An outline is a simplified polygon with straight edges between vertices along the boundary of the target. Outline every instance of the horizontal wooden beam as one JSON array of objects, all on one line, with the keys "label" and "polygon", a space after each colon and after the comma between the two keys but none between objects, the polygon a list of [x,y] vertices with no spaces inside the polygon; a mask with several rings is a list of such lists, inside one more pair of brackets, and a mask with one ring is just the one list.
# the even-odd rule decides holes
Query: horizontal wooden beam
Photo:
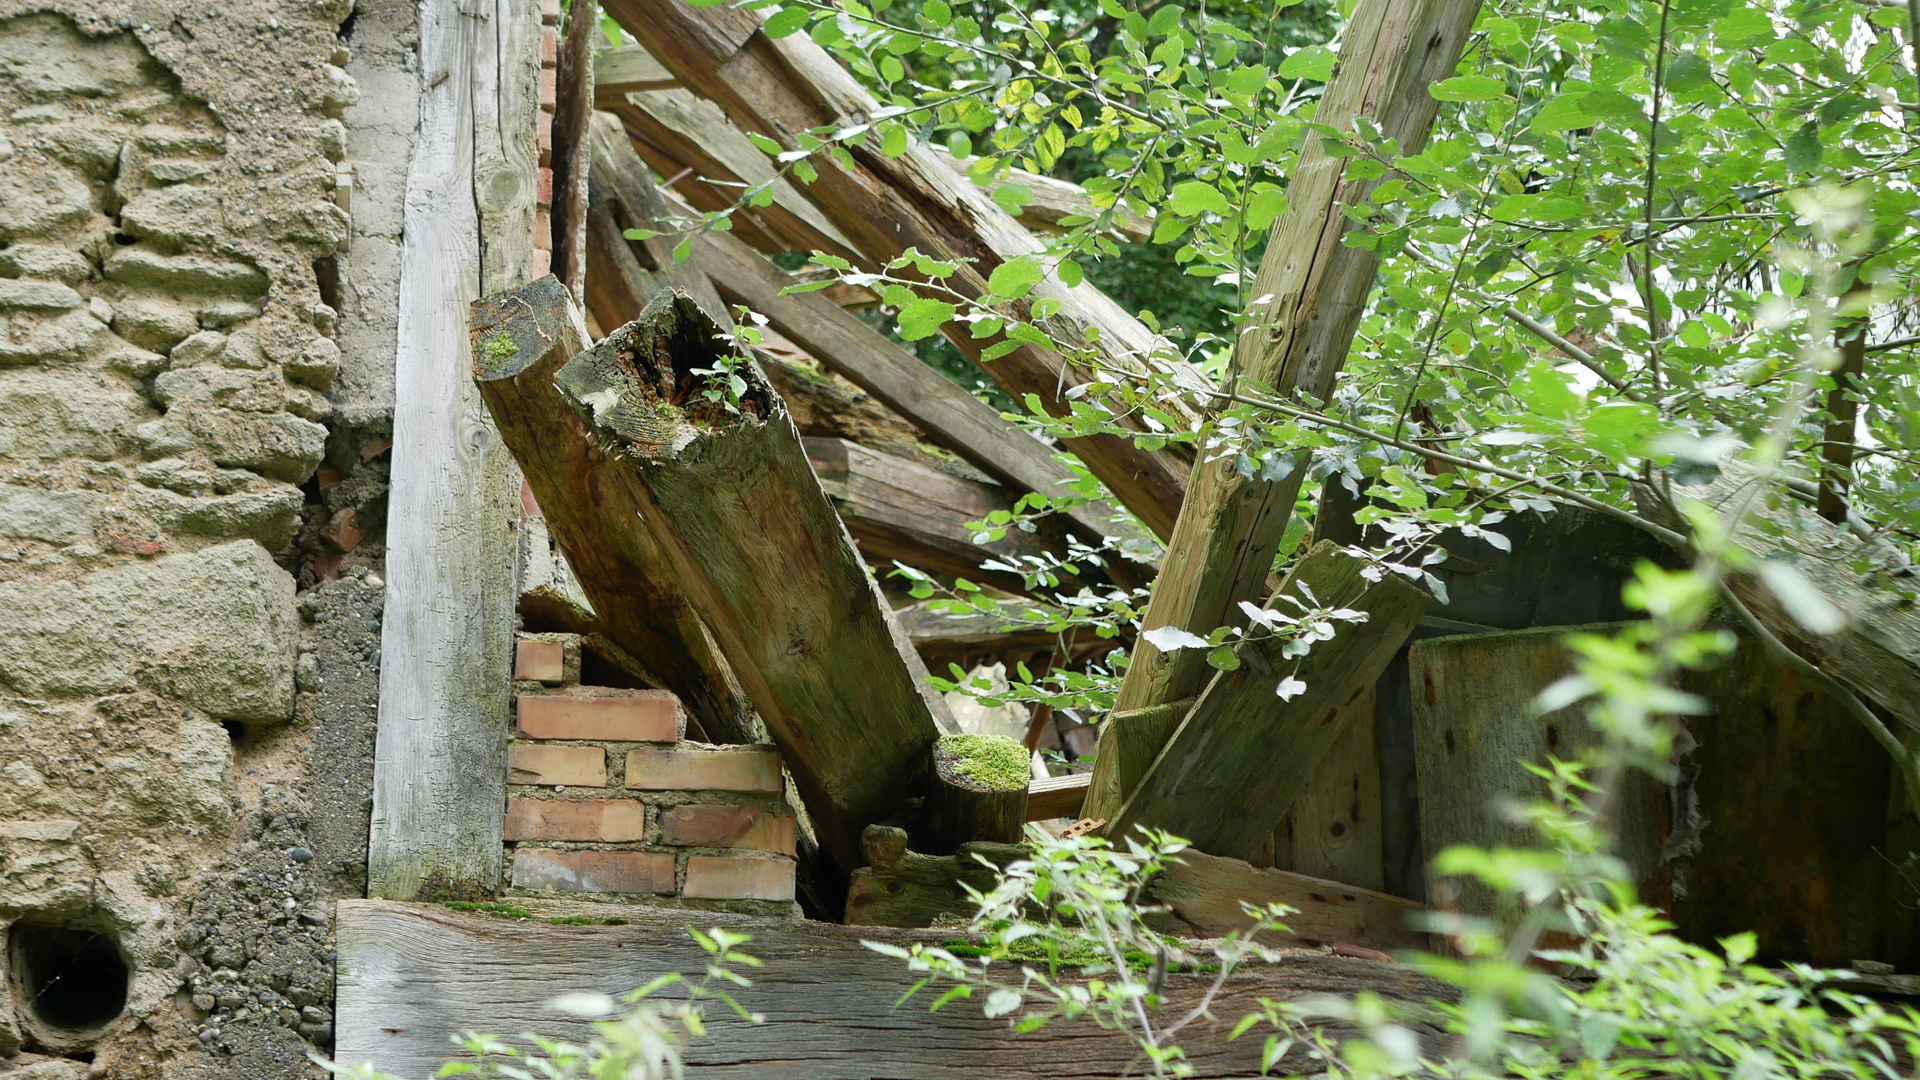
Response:
[{"label": "horizontal wooden beam", "polygon": [[[560,1014],[548,1004],[562,994],[589,990],[619,996],[667,971],[698,976],[708,960],[684,928],[720,926],[753,936],[742,949],[764,961],[748,987],[729,987],[745,1008],[763,1014],[765,1022],[752,1025],[721,1006],[706,1010],[708,1034],[685,1049],[689,1075],[697,1080],[816,1080],[823,1077],[977,1080],[982,1077],[1104,1078],[1130,1074],[1140,1066],[1130,1041],[1087,1022],[1057,1021],[1036,1034],[1014,1035],[1007,1019],[986,1019],[977,1003],[957,1002],[930,1016],[931,989],[903,1005],[897,1002],[914,981],[903,963],[862,947],[861,940],[939,943],[955,935],[625,906],[569,905],[568,915],[617,918],[625,925],[552,925],[540,917],[519,921],[456,913],[434,906],[347,900],[337,905],[338,959],[335,1061],[348,1066],[369,1062],[390,1075],[429,1076],[455,1051],[451,1038],[469,1029],[516,1037],[526,1032],[584,1043],[594,1034],[586,1021]],[[1240,1017],[1258,1009],[1258,1000],[1370,991],[1408,1004],[1446,993],[1440,984],[1403,965],[1315,954],[1288,954],[1278,963],[1232,979],[1207,1015],[1186,1028],[1180,1040],[1197,1077],[1255,1076],[1263,1041],[1257,1033],[1229,1042],[1226,1037]],[[1179,1016],[1194,1003],[1210,975],[1169,975],[1162,1015]],[[1280,1063],[1283,1071],[1298,1071],[1309,1064],[1303,1049]]]},{"label": "horizontal wooden beam", "polygon": [[1380,949],[1427,948],[1427,936],[1412,924],[1425,909],[1411,900],[1284,870],[1256,868],[1240,860],[1214,856],[1190,849],[1178,855],[1180,862],[1155,880],[1146,891],[1154,901],[1170,906],[1165,928],[1175,933],[1214,937],[1245,928],[1251,923],[1239,906],[1244,902],[1260,905],[1281,903],[1297,910],[1285,920],[1295,942],[1310,945],[1356,944]]},{"label": "horizontal wooden beam", "polygon": [[596,107],[605,108],[601,102],[620,102],[628,93],[677,88],[679,80],[640,46],[625,46],[598,50],[594,53],[594,83]]},{"label": "horizontal wooden beam", "polygon": [[1061,818],[1078,818],[1092,777],[1090,773],[1074,773],[1061,776],[1033,780],[1029,785],[1026,815],[1028,821],[1040,821]]}]

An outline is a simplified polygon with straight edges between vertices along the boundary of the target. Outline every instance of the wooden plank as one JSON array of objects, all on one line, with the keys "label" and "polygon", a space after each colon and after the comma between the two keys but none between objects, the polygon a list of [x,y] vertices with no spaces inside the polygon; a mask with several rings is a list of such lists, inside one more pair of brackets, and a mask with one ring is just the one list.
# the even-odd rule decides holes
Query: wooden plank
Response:
[{"label": "wooden plank", "polygon": [[453,0],[426,0],[420,7],[420,64],[441,75],[422,91],[420,121],[408,174],[398,307],[393,462],[387,526],[387,580],[368,867],[369,895],[394,898],[492,896],[500,883],[504,771],[514,603],[513,563],[518,478],[470,380],[466,308],[485,288],[516,283],[530,264],[533,190],[533,83],[538,67],[538,12],[529,5],[493,0],[476,19]]},{"label": "wooden plank", "polygon": [[567,286],[576,304],[584,304],[587,265],[586,238],[589,173],[588,124],[594,110],[596,62],[591,52],[593,40],[600,36],[597,4],[592,0],[575,0],[578,6],[569,10],[566,33],[558,51],[556,74],[556,99],[551,131],[551,194],[550,215],[552,270]]},{"label": "wooden plank", "polygon": [[1079,819],[1087,788],[1091,780],[1091,773],[1072,773],[1060,776],[1034,779],[1029,785],[1026,817],[1028,821],[1040,821],[1061,818]]},{"label": "wooden plank", "polygon": [[517,457],[546,522],[598,617],[592,629],[602,632],[676,694],[709,741],[756,742],[755,718],[679,584],[670,561],[638,517],[641,502],[625,472],[607,457],[553,383],[559,369],[588,346],[584,324],[559,282],[550,276],[516,290],[491,296],[473,305],[471,334],[475,361],[473,377],[506,442]]},{"label": "wooden plank", "polygon": [[644,49],[637,45],[596,49],[593,55],[594,81],[594,98],[597,108],[606,108],[605,102],[618,102],[630,93],[675,88],[678,81]]},{"label": "wooden plank", "polygon": [[770,205],[743,211],[762,231],[780,240],[780,250],[821,251],[853,259],[858,254],[838,227],[785,177],[778,174],[774,165],[716,105],[683,88],[635,93],[604,106],[644,143],[660,151],[683,169],[693,169],[692,183],[677,188],[702,210],[724,209],[737,202],[745,188],[768,184],[774,199]]},{"label": "wooden plank", "polygon": [[803,438],[808,458],[821,484],[868,561],[885,572],[894,559],[937,575],[964,577],[1017,594],[1029,591],[1019,574],[982,569],[988,560],[1018,561],[1068,555],[1068,543],[1055,522],[1044,522],[1035,534],[1010,528],[1002,540],[974,545],[968,523],[982,521],[990,512],[1011,510],[1016,500],[999,486],[963,479],[839,438]]},{"label": "wooden plank", "polygon": [[1384,887],[1381,775],[1375,713],[1376,694],[1371,684],[1305,787],[1295,799],[1280,830],[1276,832],[1271,866],[1378,891]]},{"label": "wooden plank", "polygon": [[1342,942],[1382,949],[1426,948],[1426,934],[1413,928],[1414,918],[1424,910],[1418,903],[1363,888],[1278,869],[1258,869],[1245,862],[1190,850],[1178,856],[1182,861],[1148,887],[1151,899],[1172,907],[1167,923],[1175,932],[1216,937],[1251,924],[1240,908],[1241,901],[1255,904],[1284,903],[1300,912],[1286,919],[1292,941],[1302,944],[1330,945]]},{"label": "wooden plank", "polygon": [[[1599,741],[1578,707],[1535,716],[1530,704],[1538,692],[1571,671],[1571,658],[1561,641],[1570,628],[1548,628],[1488,634],[1441,637],[1414,642],[1409,657],[1421,820],[1421,843],[1429,859],[1454,845],[1529,847],[1538,842],[1533,832],[1509,822],[1500,811],[1505,803],[1545,797],[1545,782],[1525,766],[1544,763],[1548,755],[1570,760]],[[1631,868],[1642,900],[1659,904],[1664,893],[1665,794],[1655,782],[1634,771],[1614,798],[1619,842],[1615,851]],[[1497,899],[1479,883],[1460,879],[1430,880],[1427,895],[1438,906],[1450,905],[1468,913],[1491,914]],[[1616,623],[1582,628],[1611,633]]]},{"label": "wooden plank", "polygon": [[[1271,227],[1260,270],[1248,295],[1256,298],[1250,326],[1237,339],[1233,377],[1287,395],[1302,391],[1319,401],[1330,397],[1375,277],[1375,253],[1340,242],[1350,223],[1344,208],[1364,205],[1377,179],[1344,179],[1345,156],[1329,155],[1319,138],[1308,138],[1287,184],[1287,210]],[[1141,624],[1147,631],[1167,625],[1205,636],[1224,624],[1245,625],[1237,606],[1260,596],[1307,471],[1300,467],[1272,482],[1240,474],[1231,455],[1197,464],[1188,480],[1188,500],[1169,541],[1169,553]],[[1452,76],[1480,6],[1479,0],[1362,0],[1346,26],[1335,71],[1316,110],[1316,122],[1349,132],[1358,116],[1371,117],[1404,154],[1417,154],[1428,139],[1439,104],[1427,93],[1428,82]],[[1162,654],[1145,640],[1137,647],[1117,697],[1116,709],[1134,709],[1196,695],[1211,675],[1202,649]],[[1096,788],[1096,806],[1106,810],[1105,792]]]},{"label": "wooden plank", "polygon": [[[803,35],[771,40],[757,30],[757,15],[740,10],[693,9],[676,0],[609,0],[607,10],[689,88],[717,103],[741,128],[757,130],[789,149],[810,129],[874,114],[880,105],[828,53]],[[871,266],[881,264],[911,247],[936,258],[958,260],[961,268],[944,284],[967,295],[985,295],[987,275],[1002,262],[1043,252],[1045,246],[972,183],[960,176],[925,147],[912,144],[901,158],[862,154],[849,168],[827,160],[807,193]],[[1092,346],[1103,363],[1127,370],[1163,369],[1194,391],[1212,388],[1159,339],[1096,288],[1084,282],[1070,289],[1051,279],[1041,283],[1019,307],[1024,311],[1043,298],[1059,302],[1060,310],[1042,323],[1064,340],[1080,341],[1088,328],[1100,331]],[[1185,458],[1166,450],[1142,450],[1129,437],[1099,435],[1069,441],[1069,447],[1157,536],[1170,534],[1182,498],[1187,468]],[[1070,411],[1065,391],[1090,379],[1090,373],[1051,351],[1025,345],[984,368],[1017,400],[1031,393],[1056,415]],[[964,325],[944,328],[954,345],[975,358],[994,341],[975,339]]]},{"label": "wooden plank", "polygon": [[[594,174],[600,178],[607,193],[607,207],[612,223],[620,229],[650,229],[669,212],[667,204],[653,182],[648,166],[641,161],[616,121],[603,113],[594,114],[588,136]],[[633,298],[640,306],[668,287],[680,290],[692,296],[711,319],[724,328],[732,326],[726,307],[704,273],[684,262],[677,262],[672,258],[673,240],[662,235],[629,242],[629,250],[648,275],[635,282],[645,293]]]},{"label": "wooden plank", "polygon": [[[1298,563],[1282,587],[1282,594],[1366,612],[1367,622],[1338,622],[1331,640],[1317,641],[1303,658],[1287,659],[1274,636],[1245,642],[1235,648],[1238,669],[1219,672],[1184,719],[1106,827],[1110,835],[1123,836],[1138,826],[1163,829],[1187,838],[1204,852],[1253,859],[1267,849],[1274,831],[1342,730],[1360,712],[1373,719],[1368,689],[1407,638],[1427,604],[1426,595],[1392,574],[1372,583],[1361,575],[1367,564],[1323,542]],[[1285,677],[1303,681],[1306,688],[1289,700],[1279,700],[1275,690]],[[1093,794],[1101,791],[1103,757],[1097,757]],[[1104,773],[1118,785],[1124,770],[1113,768]]]},{"label": "wooden plank", "polygon": [[[1020,490],[1059,496],[1076,477],[1044,444],[1005,422],[996,410],[955,385],[856,316],[817,293],[783,294],[796,280],[737,239],[723,233],[709,233],[696,238],[693,261],[704,270],[727,299],[767,317],[774,328],[830,369],[856,384],[925,432],[931,438],[998,480]],[[1146,533],[1102,502],[1075,509],[1068,514],[1090,543],[1106,537],[1146,541]],[[1134,570],[1115,558],[1114,574],[1145,579],[1150,570]]]},{"label": "wooden plank", "polygon": [[[335,1060],[347,1066],[369,1061],[391,1075],[429,1076],[454,1052],[450,1037],[468,1029],[515,1035],[526,1032],[584,1042],[593,1034],[587,1024],[546,1007],[559,994],[587,990],[619,995],[667,971],[699,974],[706,958],[685,932],[691,913],[631,907],[566,909],[616,915],[626,926],[583,926],[497,920],[429,907],[344,900],[337,907],[339,963]],[[1038,1034],[1015,1036],[1005,1019],[989,1020],[965,1001],[930,1016],[921,1000],[894,1007],[912,981],[903,964],[862,947],[859,939],[941,942],[953,934],[906,933],[700,912],[694,926],[722,926],[754,937],[743,949],[765,962],[749,973],[753,986],[734,989],[745,1007],[765,1015],[762,1025],[748,1024],[721,1007],[707,1010],[708,1036],[687,1048],[688,1074],[701,1080],[978,1080],[982,1077],[1107,1078],[1139,1066],[1129,1042],[1090,1023],[1057,1022]],[[1225,1039],[1235,1021],[1258,1008],[1258,999],[1370,991],[1409,1004],[1447,991],[1405,966],[1314,954],[1292,954],[1230,982],[1209,1016],[1188,1027],[1182,1042],[1198,1077],[1251,1076],[1257,1072],[1261,1038]],[[1207,976],[1169,975],[1166,1014],[1190,1008]],[[1302,1052],[1281,1065],[1294,1072],[1309,1063]]]},{"label": "wooden plank", "polygon": [[[1016,168],[1009,170],[1007,176],[984,187],[990,195],[1009,183],[1025,186],[1032,199],[1022,207],[1017,217],[1021,224],[1036,231],[1063,232],[1074,226],[1060,224],[1065,219],[1075,217],[1096,217],[1101,211],[1094,206],[1084,188],[1072,182]],[[1112,224],[1112,230],[1129,243],[1144,244],[1150,240],[1154,222],[1120,206]],[[935,147],[934,153],[950,167],[965,175],[967,164],[954,159],[946,150]]]},{"label": "wooden plank", "polygon": [[728,353],[713,322],[684,293],[658,296],[638,318],[562,368],[555,381],[634,485],[644,520],[780,749],[825,845],[845,869],[857,866],[859,831],[897,811],[939,730],[953,730],[944,702],[927,684],[925,672],[809,466],[803,448],[778,396],[750,364],[736,370],[749,386],[734,414],[698,397],[696,368],[710,368]]}]

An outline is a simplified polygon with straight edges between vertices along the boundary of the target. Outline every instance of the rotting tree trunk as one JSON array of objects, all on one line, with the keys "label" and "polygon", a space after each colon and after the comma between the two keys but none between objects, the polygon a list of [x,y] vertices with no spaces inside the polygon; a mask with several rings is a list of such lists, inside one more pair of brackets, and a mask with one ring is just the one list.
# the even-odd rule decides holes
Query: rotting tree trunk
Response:
[{"label": "rotting tree trunk", "polygon": [[[605,9],[688,87],[717,103],[742,128],[758,131],[791,149],[810,128],[844,124],[849,116],[872,116],[880,106],[829,54],[802,34],[775,40],[760,33],[758,15],[738,8],[695,9],[681,0],[610,0]],[[806,191],[871,266],[884,263],[911,247],[935,258],[963,260],[946,285],[970,295],[985,295],[987,275],[1002,262],[1043,251],[1044,245],[977,187],[940,161],[930,148],[914,145],[898,158],[855,147],[851,172],[825,156],[818,160],[819,178]],[[1170,534],[1181,504],[1187,467],[1181,457],[1164,450],[1142,450],[1130,439],[1104,435],[1067,441],[1068,447],[1158,536]],[[1090,284],[1068,288],[1051,279],[1034,288],[1027,305],[1046,297],[1061,302],[1058,314],[1040,324],[1060,339],[1078,342],[1096,328],[1101,359],[1121,369],[1140,369],[1143,363],[1162,363],[1191,390],[1212,389],[1181,362],[1149,361],[1167,345]],[[1069,412],[1064,393],[1090,376],[1051,351],[1025,346],[983,367],[1017,401],[1031,392],[1055,415]],[[975,340],[965,325],[944,328],[955,347],[976,358],[993,340]]]},{"label": "rotting tree trunk", "polygon": [[[1314,642],[1304,657],[1288,659],[1278,637],[1259,638],[1236,646],[1237,670],[1218,672],[1107,826],[1108,835],[1121,838],[1139,826],[1162,829],[1191,840],[1197,848],[1215,855],[1251,860],[1270,850],[1271,837],[1350,718],[1359,712],[1372,716],[1367,691],[1399,649],[1428,605],[1428,596],[1391,573],[1374,583],[1361,576],[1366,564],[1324,541],[1299,562],[1281,590],[1311,605],[1349,607],[1367,614],[1365,622],[1335,622],[1333,638]],[[1283,701],[1275,690],[1286,677],[1304,682],[1305,689]]]},{"label": "rotting tree trunk", "polygon": [[944,703],[928,686],[925,671],[808,464],[801,442],[780,399],[751,364],[736,370],[749,386],[732,414],[701,396],[707,382],[693,370],[710,369],[728,356],[715,325],[685,293],[656,296],[639,317],[563,367],[555,381],[632,484],[643,519],[780,749],[826,846],[847,870],[859,865],[859,832],[899,809],[939,730],[952,728]]},{"label": "rotting tree trunk", "polygon": [[552,532],[598,616],[597,627],[676,694],[710,741],[738,743],[756,739],[752,714],[676,579],[668,558],[638,518],[640,501],[623,469],[609,459],[554,385],[555,375],[587,345],[584,325],[558,280],[550,276],[474,303],[471,326],[476,383],[509,449],[513,451]]},{"label": "rotting tree trunk", "polygon": [[[1377,261],[1372,251],[1342,245],[1347,206],[1363,205],[1378,179],[1342,179],[1348,157],[1328,155],[1320,139],[1310,136],[1287,187],[1288,211],[1274,223],[1252,291],[1255,322],[1240,335],[1233,366],[1235,380],[1325,400],[1332,392],[1375,277]],[[1245,478],[1227,455],[1194,464],[1187,497],[1142,626],[1147,630],[1170,625],[1202,636],[1240,617],[1236,606],[1260,595],[1307,470],[1298,467],[1278,482]],[[1348,133],[1359,115],[1372,117],[1403,154],[1419,154],[1429,136],[1439,107],[1426,87],[1453,74],[1480,5],[1479,0],[1363,0],[1348,22],[1336,69],[1316,111],[1316,121]],[[1116,702],[1116,710],[1137,709],[1195,695],[1207,678],[1208,667],[1200,649],[1163,654],[1144,641],[1137,647]],[[1113,786],[1095,783],[1095,814],[1114,808],[1099,794]]]}]

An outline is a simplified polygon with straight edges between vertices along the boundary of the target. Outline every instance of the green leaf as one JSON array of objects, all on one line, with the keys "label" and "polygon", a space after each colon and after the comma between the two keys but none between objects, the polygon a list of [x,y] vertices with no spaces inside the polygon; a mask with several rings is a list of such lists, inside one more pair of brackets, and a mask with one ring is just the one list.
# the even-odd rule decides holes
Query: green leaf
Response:
[{"label": "green leaf", "polygon": [[1775,32],[1771,18],[1766,12],[1757,8],[1741,6],[1714,22],[1712,27],[1716,42],[1723,47],[1737,46],[1761,36],[1772,37]]},{"label": "green leaf", "polygon": [[1474,74],[1454,77],[1432,84],[1429,88],[1430,95],[1437,101],[1468,102],[1494,100],[1505,96],[1506,86],[1503,80],[1491,76]]},{"label": "green leaf", "polygon": [[1587,437],[1588,446],[1615,463],[1643,454],[1648,440],[1660,428],[1658,414],[1651,406],[1637,402],[1612,402],[1597,407],[1581,420],[1581,427]]},{"label": "green leaf", "polygon": [[690,257],[693,239],[690,235],[673,248],[671,256],[675,263],[685,262]]},{"label": "green leaf", "polygon": [[1019,216],[1023,208],[1034,200],[1030,189],[1024,185],[1016,183],[1006,183],[995,189],[991,194],[995,203],[1012,215]]},{"label": "green leaf", "polygon": [[1147,31],[1149,36],[1158,36],[1166,34],[1178,27],[1180,17],[1183,13],[1183,5],[1175,3],[1162,4],[1155,12],[1148,24]]},{"label": "green leaf", "polygon": [[883,154],[890,158],[898,158],[906,152],[908,143],[908,134],[904,125],[892,124],[887,126],[883,134],[881,148]]},{"label": "green leaf", "polygon": [[1030,254],[1002,263],[993,270],[988,281],[989,287],[995,296],[1007,299],[1020,299],[1042,280],[1043,274],[1039,256]]},{"label": "green leaf", "polygon": [[1278,216],[1286,212],[1287,206],[1284,190],[1277,185],[1264,181],[1255,184],[1246,206],[1246,223],[1249,229],[1258,232],[1266,230]]},{"label": "green leaf", "polygon": [[601,30],[611,46],[616,47],[621,46],[621,30],[617,21],[608,16],[603,16],[601,20]]},{"label": "green leaf", "polygon": [[762,29],[768,38],[777,39],[791,35],[805,26],[812,16],[811,10],[805,7],[796,6],[781,9],[765,22]]},{"label": "green leaf", "polygon": [[927,298],[918,298],[901,309],[897,322],[900,336],[907,341],[916,341],[930,337],[939,332],[941,327],[957,313],[955,305]]},{"label": "green leaf", "polygon": [[1078,263],[1069,259],[1061,261],[1058,265],[1056,271],[1061,282],[1069,288],[1077,287],[1084,279],[1084,271]]},{"label": "green leaf", "polygon": [[1594,118],[1584,108],[1585,93],[1565,94],[1550,101],[1536,114],[1529,126],[1531,132],[1553,132],[1585,128],[1593,126]]},{"label": "green leaf", "polygon": [[1571,390],[1569,378],[1544,360],[1536,359],[1525,368],[1520,376],[1510,384],[1510,390],[1518,401],[1535,417],[1557,419],[1571,418],[1580,406],[1580,397]]},{"label": "green leaf", "polygon": [[971,140],[965,132],[956,131],[948,136],[947,143],[948,152],[957,160],[964,161],[972,156],[972,147]]},{"label": "green leaf", "polygon": [[1190,217],[1205,212],[1213,212],[1224,216],[1231,213],[1231,206],[1218,189],[1203,181],[1191,180],[1181,182],[1174,187],[1168,205],[1172,212],[1181,216]]},{"label": "green leaf", "polygon": [[1289,55],[1278,67],[1276,74],[1283,78],[1300,79],[1323,82],[1330,78],[1336,59],[1334,52],[1326,47],[1316,45],[1302,48]]},{"label": "green leaf", "polygon": [[951,8],[942,0],[927,0],[922,10],[922,16],[933,26],[937,28],[944,28],[950,24],[952,19]]},{"label": "green leaf", "polygon": [[1784,166],[1791,172],[1801,173],[1810,171],[1818,167],[1821,158],[1822,148],[1819,136],[1819,127],[1816,121],[1808,121],[1788,137],[1784,145]]}]

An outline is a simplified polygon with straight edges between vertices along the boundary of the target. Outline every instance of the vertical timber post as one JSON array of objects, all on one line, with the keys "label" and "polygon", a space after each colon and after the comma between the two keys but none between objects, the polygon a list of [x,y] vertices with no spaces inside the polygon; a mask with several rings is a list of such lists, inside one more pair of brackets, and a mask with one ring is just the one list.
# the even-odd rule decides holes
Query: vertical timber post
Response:
[{"label": "vertical timber post", "polygon": [[401,276],[385,618],[368,875],[369,896],[391,900],[491,896],[499,888],[515,584],[512,570],[519,476],[472,383],[467,311],[474,298],[527,281],[532,267],[541,17],[538,0],[426,0],[420,5],[422,108],[407,184]]}]

